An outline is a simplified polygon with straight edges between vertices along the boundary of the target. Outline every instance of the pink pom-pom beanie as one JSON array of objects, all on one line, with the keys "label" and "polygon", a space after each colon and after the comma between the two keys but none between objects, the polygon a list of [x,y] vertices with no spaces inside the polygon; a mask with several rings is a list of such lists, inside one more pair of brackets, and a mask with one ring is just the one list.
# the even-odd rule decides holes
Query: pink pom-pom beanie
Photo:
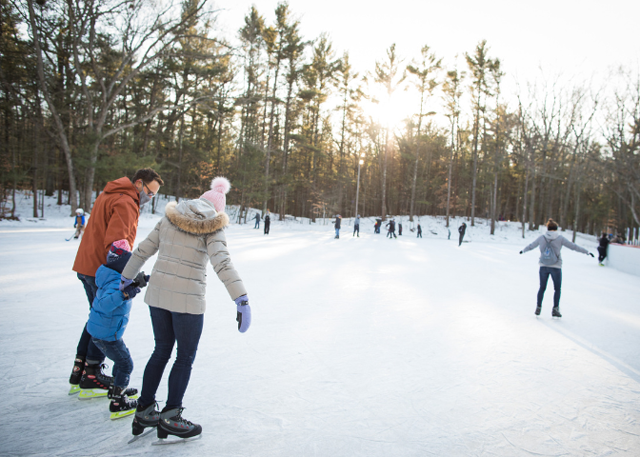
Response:
[{"label": "pink pom-pom beanie", "polygon": [[225,194],[229,191],[231,185],[227,178],[221,177],[217,177],[213,179],[211,185],[211,189],[203,194],[200,198],[203,198],[211,202],[214,206],[217,212],[221,212],[225,210],[226,202],[226,198]]}]

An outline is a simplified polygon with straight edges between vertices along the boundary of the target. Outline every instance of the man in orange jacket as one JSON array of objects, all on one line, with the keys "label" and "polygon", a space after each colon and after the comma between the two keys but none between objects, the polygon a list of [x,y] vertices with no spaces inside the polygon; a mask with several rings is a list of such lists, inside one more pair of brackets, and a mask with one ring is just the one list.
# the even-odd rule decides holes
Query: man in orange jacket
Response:
[{"label": "man in orange jacket", "polygon": [[[163,182],[159,174],[150,168],[137,170],[132,179],[125,177],[107,183],[103,191],[96,199],[74,262],[73,268],[84,287],[91,308],[97,289],[95,282],[95,275],[98,268],[106,262],[107,254],[112,243],[118,240],[126,239],[132,247],[136,237],[140,208],[155,196]],[[69,394],[77,393],[82,389],[88,389],[87,396],[104,395],[112,380],[102,372],[103,354],[92,342],[85,325],[77,349],[72,373],[70,379],[71,388]]]}]

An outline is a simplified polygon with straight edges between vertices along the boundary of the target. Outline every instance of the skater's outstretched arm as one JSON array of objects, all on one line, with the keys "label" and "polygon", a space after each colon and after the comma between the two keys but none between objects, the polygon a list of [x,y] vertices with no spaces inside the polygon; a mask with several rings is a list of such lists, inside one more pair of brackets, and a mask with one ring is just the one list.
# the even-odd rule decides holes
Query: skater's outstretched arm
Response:
[{"label": "skater's outstretched arm", "polygon": [[[561,237],[562,243],[562,245],[572,250],[589,255],[590,255],[589,251],[586,249],[575,244],[563,237]],[[594,256],[591,253],[592,257]]]},{"label": "skater's outstretched arm", "polygon": [[525,253],[534,249],[539,246],[542,240],[543,236],[540,236],[534,241],[523,249],[520,253]]}]

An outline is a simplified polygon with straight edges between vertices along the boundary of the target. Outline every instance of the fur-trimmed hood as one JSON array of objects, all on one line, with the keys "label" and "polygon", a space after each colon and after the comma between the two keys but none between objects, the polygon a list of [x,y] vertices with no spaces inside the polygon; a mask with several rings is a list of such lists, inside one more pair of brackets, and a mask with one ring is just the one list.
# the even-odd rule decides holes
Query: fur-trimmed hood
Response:
[{"label": "fur-trimmed hood", "polygon": [[170,222],[179,229],[185,232],[196,235],[203,235],[212,233],[222,229],[229,225],[229,218],[227,214],[223,212],[217,213],[212,203],[205,199],[201,199],[191,200],[184,200],[179,203],[173,202],[168,203],[165,209],[165,215]]}]

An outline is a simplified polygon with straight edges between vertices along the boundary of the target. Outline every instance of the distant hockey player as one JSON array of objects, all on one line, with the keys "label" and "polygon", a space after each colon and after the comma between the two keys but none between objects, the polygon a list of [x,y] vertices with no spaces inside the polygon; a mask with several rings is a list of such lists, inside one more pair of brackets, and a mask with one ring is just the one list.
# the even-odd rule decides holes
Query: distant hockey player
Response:
[{"label": "distant hockey player", "polygon": [[264,233],[265,235],[269,235],[270,227],[270,214],[269,210],[267,210],[264,219]]},{"label": "distant hockey player", "polygon": [[360,225],[360,215],[357,215],[357,216],[354,223],[354,229],[353,236],[355,236],[359,237]]},{"label": "distant hockey player", "polygon": [[466,228],[466,224],[464,221],[461,226],[458,228],[459,234],[459,247],[463,241],[464,235],[465,237]]},{"label": "distant hockey player", "polygon": [[83,234],[85,225],[85,219],[84,212],[82,208],[78,208],[76,211],[75,221],[74,224],[74,228],[76,228],[76,230],[74,234],[74,239],[77,239]]},{"label": "distant hockey player", "polygon": [[111,400],[109,407],[112,420],[134,413],[137,405],[136,400],[132,400],[127,397],[137,393],[137,389],[127,389],[133,369],[133,361],[128,349],[123,340],[123,336],[128,323],[133,298],[146,285],[149,278],[142,271],[133,283],[129,285],[121,291],[119,289],[121,274],[131,256],[131,248],[127,240],[122,239],[113,243],[106,259],[106,263],[98,268],[96,275],[96,284],[98,288],[90,313],[87,325],[87,331],[91,334],[93,343],[110,359],[114,362],[113,372],[114,378],[113,382],[109,387],[108,396]]},{"label": "distant hockey player", "polygon": [[552,312],[552,317],[562,317],[559,308],[559,303],[561,292],[562,270],[562,260],[560,252],[563,246],[575,251],[594,256],[585,249],[569,241],[557,232],[558,225],[553,219],[549,219],[547,223],[547,232],[523,249],[520,254],[527,252],[539,246],[541,254],[539,261],[540,268],[539,273],[540,285],[537,297],[537,306],[535,312],[536,316],[540,314],[542,301],[547,285],[549,276],[551,276],[554,284],[554,302]]},{"label": "distant hockey player", "polygon": [[382,223],[382,219],[378,218],[376,218],[376,222],[374,226],[374,233],[379,234],[380,232],[381,227]]},{"label": "distant hockey player", "polygon": [[402,224],[400,221],[398,224],[398,236],[402,236],[402,228],[403,230]]},{"label": "distant hockey player", "polygon": [[259,229],[260,227],[260,222],[261,218],[260,213],[257,212],[254,217],[255,221],[254,229]]},{"label": "distant hockey player", "polygon": [[604,232],[599,240],[598,252],[599,254],[598,258],[599,264],[600,266],[604,266],[603,262],[604,260],[607,256],[608,246],[610,242],[608,235]]},{"label": "distant hockey player", "polygon": [[417,238],[422,238],[422,228],[420,224],[417,224]]},{"label": "distant hockey player", "polygon": [[[122,274],[121,290],[131,284],[145,262],[158,252],[158,257],[153,268],[144,300],[149,306],[155,343],[155,348],[145,368],[141,393],[132,427],[133,436],[141,435],[145,427],[157,427],[158,439],[164,439],[171,435],[184,439],[201,435],[202,427],[183,418],[183,398],[188,386],[194,360],[203,329],[206,300],[207,263],[212,263],[213,270],[224,285],[231,299],[236,305],[238,329],[242,334],[249,328],[251,321],[251,312],[245,287],[231,261],[224,229],[229,225],[229,217],[224,213],[226,196],[231,184],[227,179],[218,177],[213,180],[211,188],[198,199],[167,203],[165,215],[134,251]],[[173,350],[177,343],[176,357],[168,379],[168,396],[163,411],[156,411],[156,393]]]},{"label": "distant hockey player", "polygon": [[339,239],[339,234],[341,226],[341,217],[339,213],[336,217],[334,224],[335,231],[335,235],[334,239]]},{"label": "distant hockey player", "polygon": [[395,233],[395,220],[393,219],[391,219],[387,224],[386,226],[388,230],[387,235],[385,235],[391,239],[396,238],[397,240],[397,237]]},{"label": "distant hockey player", "polygon": [[[77,252],[73,268],[82,283],[91,309],[97,289],[95,281],[96,270],[103,264],[113,242],[125,239],[132,245],[136,236],[140,209],[156,195],[163,182],[159,174],[151,168],[137,170],[132,179],[125,177],[107,183],[103,191],[96,199]],[[88,332],[85,325],[77,347],[73,370],[69,380],[71,387],[69,394],[77,393],[82,389],[107,388],[113,379],[103,373],[104,354],[91,342],[91,336]]]}]

